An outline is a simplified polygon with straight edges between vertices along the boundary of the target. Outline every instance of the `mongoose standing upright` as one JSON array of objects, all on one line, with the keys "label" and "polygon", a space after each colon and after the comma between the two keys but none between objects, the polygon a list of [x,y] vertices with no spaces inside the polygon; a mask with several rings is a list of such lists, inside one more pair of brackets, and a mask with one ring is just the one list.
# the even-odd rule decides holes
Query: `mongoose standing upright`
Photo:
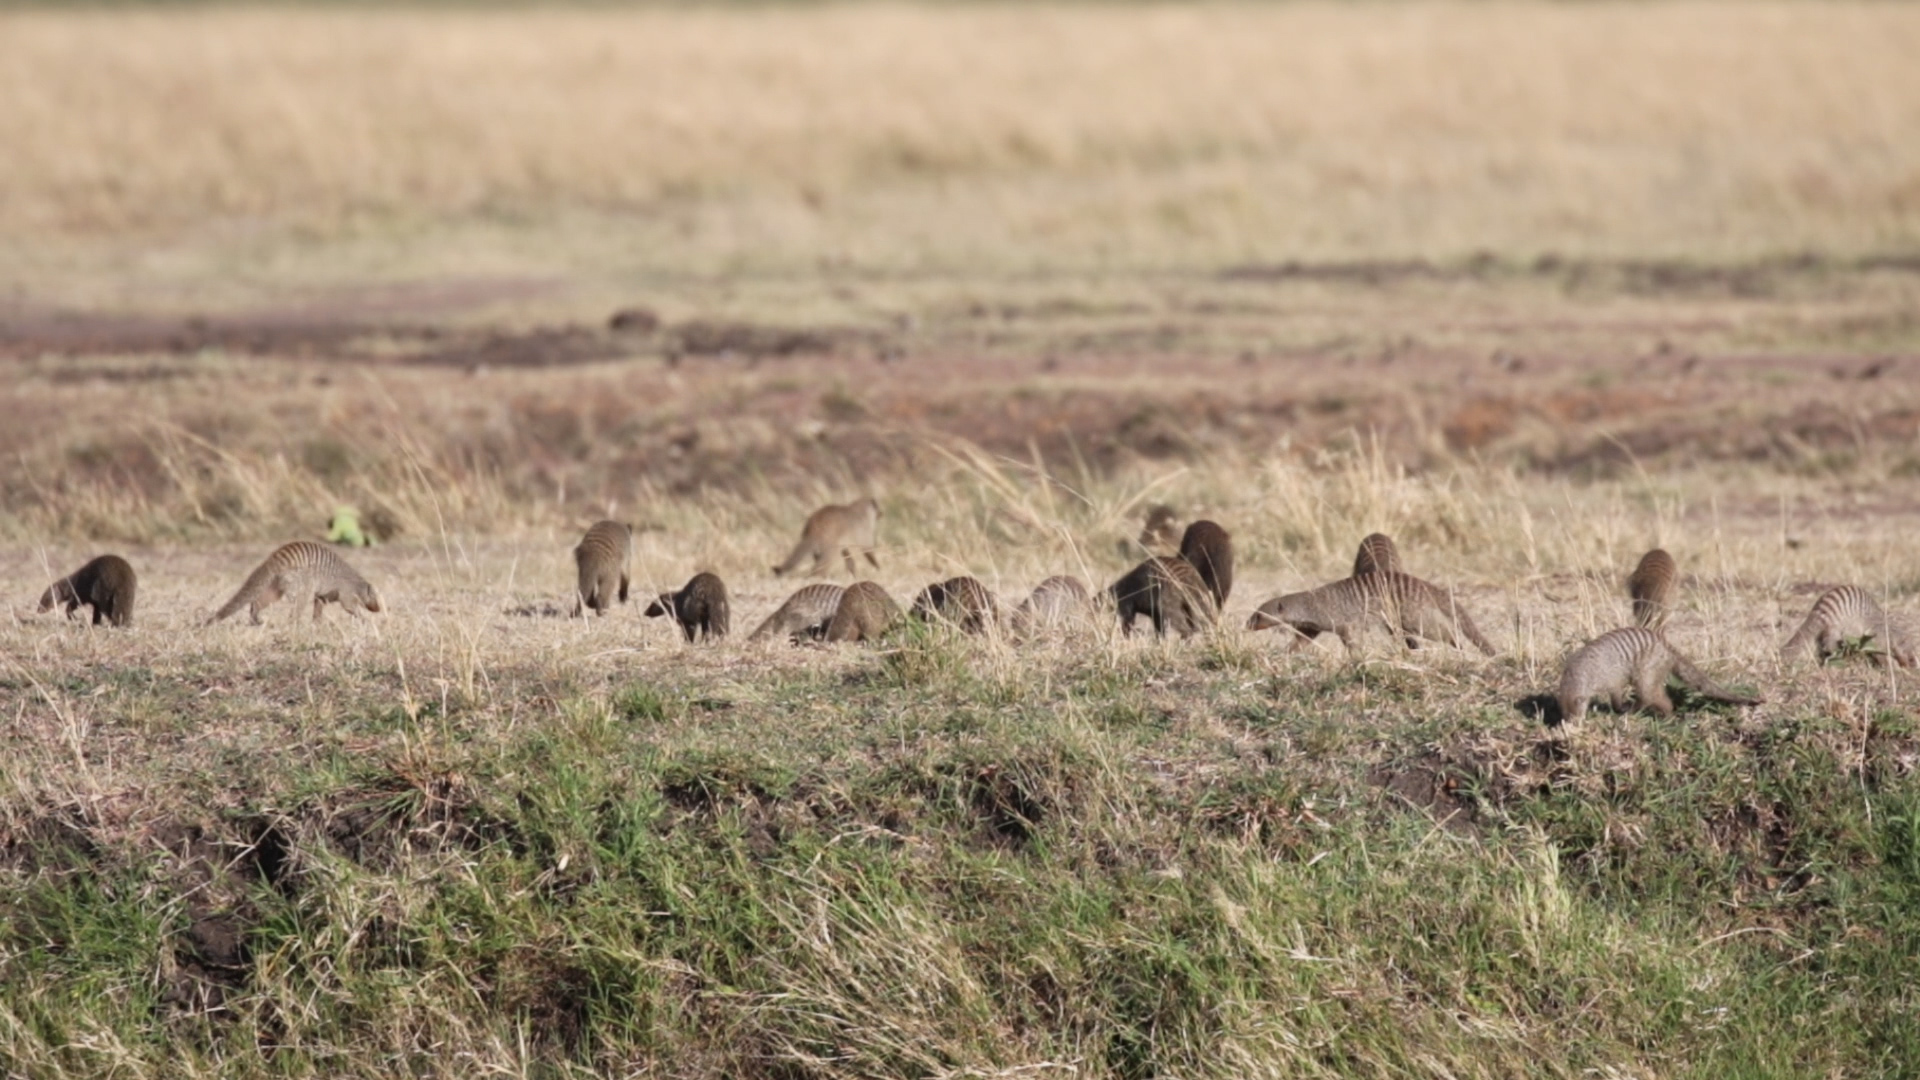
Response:
[{"label": "mongoose standing upright", "polygon": [[1805,620],[1783,646],[1781,652],[1783,660],[1794,660],[1812,647],[1820,661],[1824,662],[1839,652],[1848,640],[1857,640],[1875,647],[1865,649],[1879,666],[1886,666],[1890,662],[1897,666],[1911,668],[1915,663],[1915,654],[1906,636],[1869,593],[1857,586],[1847,585],[1831,589],[1818,598]]},{"label": "mongoose standing upright", "polygon": [[1665,549],[1655,548],[1645,553],[1627,580],[1628,593],[1631,600],[1634,621],[1637,626],[1658,630],[1663,627],[1668,615],[1678,574],[1676,562]]},{"label": "mongoose standing upright", "polygon": [[758,641],[777,636],[785,637],[789,635],[818,637],[837,610],[844,588],[836,584],[816,583],[805,586],[791,594],[778,609],[757,627],[749,636],[749,641]]},{"label": "mongoose standing upright", "polygon": [[1020,604],[1013,614],[1013,626],[1017,633],[1025,634],[1043,628],[1056,626],[1087,610],[1090,605],[1090,593],[1084,582],[1074,576],[1060,575],[1047,578],[1037,585],[1030,596]]},{"label": "mongoose standing upright", "polygon": [[1567,657],[1556,695],[1563,722],[1577,722],[1584,718],[1592,698],[1603,695],[1617,712],[1626,710],[1630,690],[1641,706],[1667,717],[1675,708],[1665,689],[1669,677],[1676,676],[1692,691],[1711,700],[1744,705],[1760,704],[1761,698],[1736,694],[1719,686],[1671,646],[1659,632],[1642,627],[1627,627],[1604,633]]},{"label": "mongoose standing upright", "polygon": [[311,541],[293,541],[275,550],[252,572],[234,596],[206,622],[209,626],[247,607],[253,624],[261,624],[260,612],[284,596],[313,597],[312,619],[319,620],[324,603],[335,602],[348,610],[382,611],[382,603],[375,589],[328,545]]},{"label": "mongoose standing upright", "polygon": [[1353,576],[1382,572],[1401,572],[1402,566],[1394,541],[1384,533],[1375,532],[1363,538],[1357,551],[1353,566]]},{"label": "mongoose standing upright", "polygon": [[132,625],[137,585],[135,572],[125,559],[116,555],[102,555],[90,560],[72,574],[56,582],[45,591],[39,601],[39,612],[49,611],[57,604],[64,604],[69,619],[82,603],[92,608],[92,625],[99,625],[105,621],[118,628]]},{"label": "mongoose standing upright", "polygon": [[1232,587],[1234,558],[1231,537],[1223,527],[1210,520],[1199,520],[1188,526],[1180,541],[1179,555],[1194,567],[1212,595],[1216,609],[1223,607]]},{"label": "mongoose standing upright", "polygon": [[826,629],[825,639],[832,643],[870,641],[877,639],[901,619],[901,609],[883,587],[873,581],[860,581],[846,588]]},{"label": "mongoose standing upright", "polygon": [[1166,504],[1153,504],[1147,508],[1142,529],[1137,540],[1138,544],[1149,553],[1166,550],[1174,546],[1179,533],[1178,514],[1174,508]]},{"label": "mongoose standing upright", "polygon": [[681,629],[688,643],[694,643],[697,635],[709,640],[727,636],[730,626],[728,594],[723,580],[711,572],[699,572],[678,592],[662,593],[643,612],[648,617],[670,616]]},{"label": "mongoose standing upright", "polygon": [[1177,556],[1149,557],[1113,584],[1107,591],[1115,602],[1123,634],[1130,636],[1136,615],[1144,615],[1152,621],[1156,634],[1163,637],[1169,628],[1185,639],[1212,624],[1216,615],[1211,592],[1197,570],[1183,558]]},{"label": "mongoose standing upright", "polygon": [[1350,650],[1355,647],[1355,638],[1373,621],[1381,621],[1411,648],[1419,648],[1419,639],[1439,640],[1458,647],[1464,639],[1489,656],[1495,652],[1451,593],[1412,575],[1394,572],[1376,572],[1356,576],[1309,591],[1284,595],[1262,604],[1248,621],[1248,629],[1257,630],[1287,625],[1309,640],[1325,632],[1335,633]]},{"label": "mongoose standing upright", "polygon": [[613,605],[616,594],[619,602],[626,603],[629,593],[629,567],[632,545],[632,531],[630,525],[604,519],[591,526],[573,552],[578,572],[576,603],[573,613],[578,618],[588,606],[601,616]]},{"label": "mongoose standing upright", "polygon": [[880,568],[874,553],[880,507],[875,499],[865,498],[850,504],[825,506],[811,514],[803,527],[802,537],[785,561],[772,569],[776,577],[791,572],[810,559],[809,574],[819,574],[837,553],[844,559],[849,575],[857,574],[856,553],[861,553],[874,568]]},{"label": "mongoose standing upright", "polygon": [[912,617],[925,621],[939,620],[955,625],[968,634],[979,634],[998,621],[998,606],[991,592],[976,577],[960,576],[929,585],[917,595],[911,610]]}]

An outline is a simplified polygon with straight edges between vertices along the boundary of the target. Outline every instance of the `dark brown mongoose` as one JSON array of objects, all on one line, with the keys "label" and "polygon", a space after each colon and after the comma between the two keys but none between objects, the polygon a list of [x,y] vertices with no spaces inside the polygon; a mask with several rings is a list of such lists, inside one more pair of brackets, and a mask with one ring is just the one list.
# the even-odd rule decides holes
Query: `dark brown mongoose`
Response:
[{"label": "dark brown mongoose", "polygon": [[1261,604],[1247,624],[1252,631],[1287,625],[1309,640],[1327,632],[1335,633],[1350,650],[1358,636],[1370,623],[1382,622],[1410,648],[1417,648],[1420,639],[1441,641],[1459,647],[1464,639],[1489,656],[1495,652],[1449,591],[1404,573],[1377,572],[1357,576],[1308,591],[1285,595]]},{"label": "dark brown mongoose", "polygon": [[1173,548],[1179,533],[1178,514],[1174,508],[1165,504],[1155,504],[1147,508],[1141,533],[1138,538],[1139,545],[1150,552]]},{"label": "dark brown mongoose", "polygon": [[875,554],[877,526],[880,509],[876,500],[868,498],[844,505],[829,505],[814,512],[804,525],[801,538],[785,561],[772,569],[776,577],[790,572],[811,559],[809,574],[819,574],[837,554],[844,559],[849,575],[857,574],[856,553],[861,553],[874,568],[880,567]]},{"label": "dark brown mongoose", "polygon": [[1164,636],[1169,628],[1183,638],[1205,629],[1213,623],[1216,614],[1210,591],[1196,569],[1180,556],[1156,557],[1145,560],[1113,584],[1108,591],[1115,603],[1123,634],[1130,636],[1135,616],[1143,615],[1151,620],[1157,635]]},{"label": "dark brown mongoose", "polygon": [[1090,609],[1091,594],[1084,582],[1075,576],[1061,575],[1047,578],[1037,585],[1030,596],[1020,604],[1013,614],[1013,624],[1016,632],[1029,633],[1039,629],[1058,625]]},{"label": "dark brown mongoose", "polygon": [[1402,572],[1402,566],[1395,543],[1387,534],[1377,532],[1368,535],[1360,543],[1353,565],[1353,576],[1381,572]]},{"label": "dark brown mongoose", "polygon": [[72,574],[49,587],[40,598],[38,611],[49,611],[57,604],[64,604],[69,619],[82,603],[92,608],[92,625],[99,625],[105,621],[118,628],[132,625],[137,586],[135,571],[125,559],[116,555],[103,555],[90,560]]},{"label": "dark brown mongoose", "polygon": [[208,620],[208,625],[223,620],[246,606],[254,624],[261,624],[260,612],[284,596],[313,597],[312,619],[319,620],[324,603],[337,602],[346,610],[382,611],[382,605],[376,590],[329,545],[312,541],[295,541],[279,547],[258,565],[231,599]]},{"label": "dark brown mongoose", "polygon": [[916,597],[911,610],[912,616],[923,621],[942,621],[955,625],[968,634],[981,634],[998,621],[998,605],[992,593],[977,579],[970,576],[960,576],[926,586]]},{"label": "dark brown mongoose", "polygon": [[1848,640],[1860,641],[1877,664],[1912,668],[1915,663],[1915,655],[1906,635],[1897,627],[1871,595],[1859,587],[1848,585],[1834,588],[1820,596],[1801,625],[1782,647],[1782,659],[1790,661],[1796,659],[1811,647],[1822,663],[1837,654]]},{"label": "dark brown mongoose", "polygon": [[846,588],[826,629],[825,638],[829,643],[874,641],[900,621],[902,614],[899,606],[881,585],[871,581],[860,581]]},{"label": "dark brown mongoose", "polygon": [[604,519],[591,526],[573,552],[578,572],[576,602],[573,614],[579,617],[588,606],[601,616],[613,605],[616,595],[619,602],[626,603],[629,593],[629,568],[632,545],[632,531],[630,525]]},{"label": "dark brown mongoose", "polygon": [[695,642],[697,636],[709,640],[726,636],[730,628],[729,599],[724,581],[712,572],[699,572],[678,592],[662,593],[646,609],[644,614],[649,617],[670,616],[681,629],[688,643]]},{"label": "dark brown mongoose", "polygon": [[1664,549],[1656,548],[1645,553],[1627,580],[1628,593],[1631,600],[1634,623],[1639,626],[1657,630],[1663,627],[1669,613],[1678,573],[1675,561]]},{"label": "dark brown mongoose", "polygon": [[1760,704],[1760,698],[1733,693],[1718,685],[1672,647],[1658,631],[1640,627],[1627,627],[1602,634],[1566,658],[1556,696],[1563,722],[1577,722],[1583,718],[1593,697],[1605,697],[1616,711],[1626,711],[1630,692],[1643,708],[1649,708],[1663,717],[1671,715],[1674,708],[1665,688],[1669,677],[1677,677],[1690,691],[1712,700],[1743,705]]},{"label": "dark brown mongoose", "polygon": [[806,585],[790,595],[777,610],[758,626],[749,636],[749,641],[758,641],[773,637],[802,636],[819,637],[836,611],[844,590],[842,586],[824,583]]},{"label": "dark brown mongoose", "polygon": [[1223,527],[1210,520],[1200,520],[1189,525],[1182,536],[1178,554],[1194,567],[1214,598],[1216,609],[1223,607],[1231,591],[1233,579],[1233,547],[1230,535]]}]

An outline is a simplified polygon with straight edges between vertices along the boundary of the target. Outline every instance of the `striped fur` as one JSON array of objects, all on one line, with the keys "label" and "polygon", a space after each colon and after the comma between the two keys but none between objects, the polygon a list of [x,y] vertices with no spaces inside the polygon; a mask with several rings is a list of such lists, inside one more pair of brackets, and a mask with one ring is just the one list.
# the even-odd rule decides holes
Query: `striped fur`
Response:
[{"label": "striped fur", "polygon": [[646,617],[670,616],[681,629],[688,643],[693,643],[698,636],[710,641],[728,635],[730,627],[729,597],[723,580],[712,572],[697,573],[680,591],[660,594],[645,610]]},{"label": "striped fur", "polygon": [[1642,627],[1626,627],[1603,634],[1568,656],[1556,695],[1563,723],[1583,720],[1592,698],[1605,697],[1616,712],[1625,712],[1630,697],[1662,716],[1670,716],[1675,708],[1665,689],[1669,678],[1676,677],[1691,691],[1709,699],[1736,704],[1759,704],[1760,698],[1736,694],[1718,685],[1672,647],[1659,632]]},{"label": "striped fur", "polygon": [[1040,629],[1057,626],[1085,612],[1089,608],[1091,596],[1087,586],[1076,576],[1060,575],[1047,578],[1037,585],[1029,597],[1020,604],[1013,614],[1013,626],[1016,633],[1027,634]]},{"label": "striped fur", "polygon": [[926,586],[916,597],[911,609],[911,616],[922,621],[949,623],[970,634],[981,634],[998,622],[998,605],[991,591],[975,577],[960,576]]},{"label": "striped fur", "polygon": [[1231,591],[1233,580],[1234,552],[1230,535],[1223,527],[1209,520],[1199,520],[1188,526],[1180,542],[1179,555],[1194,567],[1212,595],[1216,609],[1224,605]]},{"label": "striped fur", "polygon": [[1353,575],[1357,577],[1363,574],[1385,572],[1397,573],[1402,571],[1401,562],[1394,542],[1387,534],[1375,532],[1363,538],[1357,551],[1353,566]]},{"label": "striped fur", "polygon": [[1309,640],[1327,632],[1335,633],[1350,650],[1368,625],[1381,621],[1410,648],[1418,648],[1420,639],[1441,641],[1459,647],[1465,640],[1489,656],[1495,652],[1450,591],[1401,572],[1377,572],[1362,574],[1309,591],[1285,595],[1261,604],[1247,624],[1253,630],[1287,626]]},{"label": "striped fur", "polygon": [[117,627],[126,627],[132,624],[137,588],[137,578],[131,565],[121,556],[103,555],[90,560],[72,574],[49,587],[40,598],[38,611],[50,611],[57,605],[64,605],[66,617],[71,618],[79,606],[86,605],[92,609],[92,625],[100,625],[103,621]]},{"label": "striped fur", "polygon": [[774,637],[801,636],[819,637],[838,608],[845,587],[826,583],[817,583],[805,586],[790,595],[782,605],[749,635],[749,641],[759,641]]},{"label": "striped fur", "polygon": [[1782,659],[1791,661],[1803,655],[1811,648],[1822,663],[1837,654],[1848,641],[1859,641],[1882,667],[1889,662],[1901,667],[1914,667],[1915,657],[1910,642],[1871,595],[1857,586],[1847,585],[1834,588],[1820,596],[1802,624],[1782,647]]},{"label": "striped fur", "polygon": [[1130,636],[1136,616],[1145,616],[1152,621],[1156,635],[1164,636],[1169,628],[1184,639],[1211,626],[1217,614],[1212,595],[1198,571],[1182,557],[1149,557],[1113,584],[1107,592],[1115,602],[1123,634]]},{"label": "striped fur", "polygon": [[783,576],[810,561],[809,574],[820,574],[836,554],[843,558],[849,575],[858,574],[855,553],[861,553],[875,569],[880,568],[874,553],[877,542],[877,523],[881,510],[875,499],[867,498],[849,504],[825,506],[811,514],[803,527],[802,537],[786,559],[771,570],[775,576]]},{"label": "striped fur", "polygon": [[261,624],[260,612],[284,596],[312,597],[312,619],[319,620],[324,603],[335,602],[348,610],[382,611],[382,604],[376,590],[331,547],[314,541],[294,541],[274,550],[249,576],[234,596],[207,621],[209,626],[247,607],[253,624]]},{"label": "striped fur", "polygon": [[591,526],[573,552],[578,574],[574,616],[579,616],[589,607],[602,616],[617,598],[623,604],[629,597],[629,568],[632,546],[632,531],[630,525],[605,519]]},{"label": "striped fur", "polygon": [[873,581],[860,581],[846,588],[826,629],[825,638],[829,643],[874,641],[901,620],[901,609],[883,587]]},{"label": "striped fur", "polygon": [[1655,548],[1645,554],[1627,581],[1628,594],[1631,600],[1634,623],[1638,626],[1657,630],[1663,627],[1669,612],[1678,575],[1677,566],[1672,556],[1663,549]]}]

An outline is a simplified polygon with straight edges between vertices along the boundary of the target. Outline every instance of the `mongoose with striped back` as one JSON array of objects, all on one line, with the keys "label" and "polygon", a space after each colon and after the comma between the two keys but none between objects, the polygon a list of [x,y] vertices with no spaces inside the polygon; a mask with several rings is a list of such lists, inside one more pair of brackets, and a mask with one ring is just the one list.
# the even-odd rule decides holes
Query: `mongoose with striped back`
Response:
[{"label": "mongoose with striped back", "polygon": [[778,609],[757,627],[749,636],[749,641],[759,641],[774,637],[820,637],[837,609],[845,587],[827,583],[816,583],[802,587],[789,596]]},{"label": "mongoose with striped back", "polygon": [[1230,593],[1233,581],[1233,547],[1230,535],[1223,527],[1210,520],[1200,520],[1189,525],[1182,536],[1178,554],[1194,567],[1212,595],[1216,609],[1223,607]]},{"label": "mongoose with striped back", "polygon": [[1286,625],[1308,640],[1328,632],[1335,633],[1350,650],[1369,623],[1382,622],[1410,648],[1418,648],[1420,639],[1440,641],[1460,647],[1462,640],[1493,656],[1494,650],[1450,591],[1402,572],[1375,572],[1356,576],[1312,590],[1280,596],[1261,605],[1249,619],[1248,630],[1260,630]]},{"label": "mongoose with striped back", "polygon": [[688,643],[693,643],[699,637],[710,640],[726,636],[730,628],[729,599],[724,581],[712,572],[700,572],[690,579],[682,589],[676,592],[661,593],[643,612],[648,617],[670,616],[681,629]]},{"label": "mongoose with striped back", "polygon": [[1149,557],[1113,584],[1107,592],[1115,603],[1123,634],[1130,636],[1136,616],[1145,616],[1151,620],[1157,635],[1163,636],[1170,628],[1183,639],[1212,625],[1216,615],[1212,593],[1198,571],[1181,556]]},{"label": "mongoose with striped back", "polygon": [[99,625],[104,621],[118,628],[132,625],[137,585],[135,571],[123,557],[109,554],[91,559],[75,572],[51,585],[40,598],[38,610],[44,612],[64,603],[66,617],[71,618],[79,605],[89,605],[92,611],[92,625]]},{"label": "mongoose with striped back", "polygon": [[319,620],[324,603],[335,602],[347,610],[383,611],[378,592],[331,547],[315,541],[294,541],[279,547],[257,566],[233,597],[206,621],[209,626],[246,607],[254,624],[261,624],[260,612],[284,596],[312,597],[312,619]]},{"label": "mongoose with striped back", "polygon": [[1627,580],[1627,587],[1635,625],[1657,630],[1663,627],[1668,615],[1678,574],[1676,561],[1664,549],[1656,548],[1645,553]]},{"label": "mongoose with striped back", "polygon": [[1658,631],[1638,626],[1608,631],[1567,657],[1556,695],[1563,723],[1581,721],[1593,697],[1605,697],[1616,712],[1625,711],[1630,695],[1661,716],[1670,716],[1675,709],[1666,689],[1669,677],[1676,677],[1691,691],[1710,700],[1746,705],[1761,703],[1758,697],[1737,694],[1718,685],[1672,647]]},{"label": "mongoose with striped back", "polygon": [[849,504],[824,506],[810,515],[803,528],[802,537],[785,560],[771,570],[777,577],[786,574],[810,561],[809,574],[819,574],[838,555],[844,559],[849,575],[858,574],[855,553],[862,554],[875,569],[880,568],[875,554],[877,525],[880,509],[876,499],[866,498]]},{"label": "mongoose with striped back", "polygon": [[1387,534],[1376,532],[1363,538],[1357,551],[1353,566],[1353,576],[1381,572],[1402,572],[1402,565],[1394,542]]},{"label": "mongoose with striped back", "polygon": [[998,605],[991,591],[975,577],[961,576],[929,585],[917,595],[911,609],[912,616],[923,621],[942,621],[957,626],[969,635],[983,633],[998,620]]},{"label": "mongoose with striped back", "polygon": [[901,620],[902,614],[900,607],[881,585],[872,581],[860,581],[846,588],[826,629],[825,640],[832,643],[874,641]]},{"label": "mongoose with striped back", "polygon": [[1086,585],[1079,578],[1068,575],[1058,575],[1044,579],[1016,609],[1012,617],[1014,632],[1024,634],[1059,625],[1090,609],[1091,595]]},{"label": "mongoose with striped back", "polygon": [[1179,533],[1178,511],[1166,504],[1153,504],[1146,509],[1142,530],[1137,539],[1138,544],[1149,553],[1173,548]]},{"label": "mongoose with striped back", "polygon": [[626,603],[629,593],[629,567],[632,545],[632,526],[619,522],[604,520],[591,525],[573,552],[578,572],[576,602],[573,614],[580,617],[588,606],[601,616],[613,605],[616,595],[619,602]]},{"label": "mongoose with striped back", "polygon": [[1915,653],[1907,637],[1868,592],[1856,586],[1844,585],[1829,590],[1818,598],[1806,618],[1781,649],[1782,660],[1795,660],[1811,648],[1822,663],[1837,654],[1850,641],[1859,642],[1879,666],[1893,665],[1910,668],[1915,665]]}]

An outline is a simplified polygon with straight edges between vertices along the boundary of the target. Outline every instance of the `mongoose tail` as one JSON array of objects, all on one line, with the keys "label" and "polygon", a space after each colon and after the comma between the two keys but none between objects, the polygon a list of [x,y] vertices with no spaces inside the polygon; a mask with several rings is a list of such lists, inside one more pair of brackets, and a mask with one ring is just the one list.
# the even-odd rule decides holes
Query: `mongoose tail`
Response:
[{"label": "mongoose tail", "polygon": [[1635,625],[1657,630],[1665,624],[1678,574],[1676,561],[1664,549],[1656,548],[1645,553],[1628,579],[1627,584]]}]

